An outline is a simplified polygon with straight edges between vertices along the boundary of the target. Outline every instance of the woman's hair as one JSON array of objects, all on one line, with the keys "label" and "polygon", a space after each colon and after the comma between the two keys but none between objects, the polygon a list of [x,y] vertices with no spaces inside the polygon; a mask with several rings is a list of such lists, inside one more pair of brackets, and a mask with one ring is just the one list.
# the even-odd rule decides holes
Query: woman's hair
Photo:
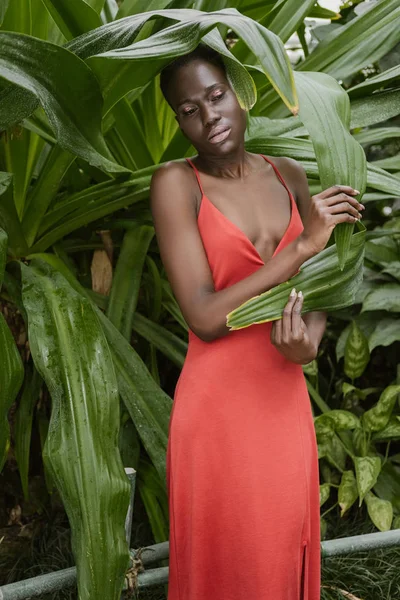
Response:
[{"label": "woman's hair", "polygon": [[177,58],[163,69],[160,74],[160,87],[164,97],[169,104],[173,108],[169,100],[169,90],[171,82],[175,74],[181,67],[186,65],[195,60],[200,59],[215,65],[222,69],[222,70],[226,75],[226,69],[221,55],[217,51],[202,43],[201,43],[192,51]]}]

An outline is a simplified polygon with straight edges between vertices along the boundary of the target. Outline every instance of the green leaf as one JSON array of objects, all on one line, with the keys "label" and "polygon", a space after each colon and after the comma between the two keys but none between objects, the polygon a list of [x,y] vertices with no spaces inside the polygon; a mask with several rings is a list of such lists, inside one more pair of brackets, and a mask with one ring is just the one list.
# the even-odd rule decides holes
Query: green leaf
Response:
[{"label": "green leaf", "polygon": [[3,282],[7,257],[8,237],[6,232],[0,228],[0,291]]},{"label": "green leaf", "polygon": [[8,234],[8,243],[11,250],[16,256],[23,256],[27,251],[27,247],[13,199],[12,183],[12,176],[10,173],[0,172],[0,227]]},{"label": "green leaf", "polygon": [[39,396],[39,392],[42,384],[42,380],[39,375],[36,369],[27,366],[25,373],[25,380],[23,389],[15,416],[14,436],[15,440],[15,456],[18,466],[24,496],[25,500],[29,498],[28,485],[29,460],[32,425],[34,408]]},{"label": "green leaf", "polygon": [[133,330],[140,335],[160,351],[175,364],[180,368],[182,368],[187,350],[187,343],[168,329],[152,321],[139,313],[136,312],[133,323]]},{"label": "green leaf", "polygon": [[400,90],[396,89],[383,92],[352,101],[351,106],[351,129],[367,126],[386,121],[400,113]]},{"label": "green leaf", "polygon": [[363,414],[362,418],[363,426],[366,431],[381,431],[388,423],[397,399],[398,394],[400,394],[400,385],[389,385],[382,393],[377,404]]},{"label": "green leaf", "polygon": [[285,282],[247,301],[227,315],[227,324],[232,330],[247,327],[254,323],[262,323],[282,318],[283,309],[287,302],[290,290],[294,287],[303,291],[304,300],[302,312],[334,310],[351,305],[354,301],[354,297],[362,279],[362,270],[364,250],[365,228],[351,237],[351,244],[346,269],[341,270],[338,263],[335,243],[326,248],[303,264],[299,273]]},{"label": "green leaf", "polygon": [[57,25],[67,40],[74,38],[86,32],[101,26],[102,22],[96,11],[91,8],[90,3],[83,0],[68,0],[68,2],[61,0],[42,0]]},{"label": "green leaf", "polygon": [[10,444],[10,435],[7,414],[10,407],[14,401],[22,384],[24,371],[22,361],[14,340],[2,313],[0,311],[0,353],[2,357],[2,367],[0,370],[0,388],[1,392],[0,397],[0,473],[4,465]]},{"label": "green leaf", "polygon": [[314,71],[323,71],[338,79],[343,79],[357,72],[363,67],[376,62],[393,48],[400,39],[400,8],[397,0],[382,0],[375,3],[370,3],[367,9],[344,25],[333,29],[332,33],[323,39],[305,61],[300,64],[301,70]]},{"label": "green leaf", "polygon": [[265,24],[268,29],[278,35],[283,42],[286,42],[297,29],[304,19],[310,12],[315,3],[315,0],[307,0],[299,3],[298,0],[290,0],[283,3],[277,3],[271,12],[268,17],[268,22]]},{"label": "green leaf", "polygon": [[350,332],[347,339],[344,352],[344,371],[349,378],[353,380],[362,375],[369,361],[370,357],[368,342],[366,337],[358,326],[355,320],[353,320],[351,325]]},{"label": "green leaf", "polygon": [[77,565],[79,597],[83,600],[94,598],[108,600],[119,599],[129,558],[124,528],[130,493],[130,487],[123,468],[117,442],[119,423],[119,404],[117,384],[110,351],[96,315],[90,303],[73,290],[62,275],[42,261],[34,261],[29,267],[22,264],[23,300],[28,314],[30,346],[35,365],[49,389],[52,399],[52,414],[43,457],[60,493],[71,524],[73,550]]},{"label": "green leaf", "polygon": [[129,230],[125,233],[120,254],[118,260],[114,275],[108,306],[106,314],[109,319],[128,341],[130,340],[132,331],[132,325],[137,304],[142,275],[143,266],[150,243],[154,235],[154,228],[146,225],[140,225]]},{"label": "green leaf", "polygon": [[146,460],[141,459],[140,464],[138,482],[138,488],[149,519],[153,534],[156,543],[160,543],[168,540],[169,529],[168,497],[165,487],[160,479],[159,475],[153,465]]},{"label": "green leaf", "polygon": [[393,463],[390,459],[385,462],[379,475],[378,480],[374,487],[374,491],[379,497],[390,501],[397,512],[400,512],[400,470],[399,466],[395,464],[396,455],[393,455]]},{"label": "green leaf", "polygon": [[6,13],[8,8],[9,2],[11,0],[2,0],[2,2],[0,2],[0,25],[2,24]]},{"label": "green leaf", "polygon": [[20,132],[14,134],[11,132],[2,137],[2,145],[4,149],[5,161],[5,169],[9,172],[13,174],[13,181],[14,203],[20,219],[24,210],[26,196],[37,159],[44,146],[44,142],[34,133],[23,128]]},{"label": "green leaf", "polygon": [[[293,113],[297,113],[297,100],[290,62],[279,37],[252,20],[242,15],[234,8],[209,13],[201,13],[195,11],[190,21],[184,21],[162,30],[146,39],[142,40],[124,48],[118,47],[114,50],[94,54],[88,61],[99,80],[104,93],[106,108],[114,105],[116,101],[134,87],[141,87],[150,81],[171,59],[194,50],[204,36],[204,42],[218,50],[227,60],[228,76],[231,80],[242,108],[250,108],[255,101],[254,90],[250,89],[248,79],[244,79],[243,67],[239,67],[237,59],[220,44],[219,36],[206,36],[219,22],[228,26],[240,36],[259,61],[267,77],[283,101]],[[175,19],[176,11],[155,11],[161,16],[170,16]],[[124,20],[130,19],[137,19],[137,17],[129,17]],[[183,18],[182,13],[178,14],[178,18]],[[135,61],[133,68],[130,61]]]},{"label": "green leaf", "polygon": [[390,530],[393,518],[393,507],[391,502],[377,497],[372,492],[368,492],[365,498],[366,503],[369,516],[376,527],[382,532]]},{"label": "green leaf", "polygon": [[70,166],[74,161],[76,157],[56,144],[50,151],[44,164],[28,198],[27,204],[22,221],[22,228],[28,244],[31,245],[34,241],[45,214],[49,206],[59,190],[60,184],[65,174]]},{"label": "green leaf", "polygon": [[107,171],[116,172],[127,171],[113,161],[102,136],[101,129],[102,97],[97,80],[86,64],[76,56],[64,48],[35,38],[8,32],[0,32],[0,42],[2,49],[0,60],[0,76],[34,94],[41,103],[61,147],[83,158],[91,164]]},{"label": "green leaf", "polygon": [[400,320],[397,318],[388,318],[377,321],[375,328],[368,340],[370,351],[379,346],[388,346],[395,342],[400,340]]},{"label": "green leaf", "polygon": [[353,470],[343,471],[338,491],[338,502],[341,509],[341,518],[354,503],[358,497],[358,492],[356,479]]},{"label": "green leaf", "polygon": [[335,431],[348,430],[354,429],[360,426],[360,423],[358,417],[349,411],[337,409],[328,412],[315,418],[314,422],[317,422],[329,420],[333,422],[333,428]]},{"label": "green leaf", "polygon": [[378,457],[365,456],[367,457],[354,457],[354,460],[359,498],[359,505],[360,507],[368,491],[375,485],[381,469],[381,459]]},{"label": "green leaf", "polygon": [[[133,421],[145,448],[162,481],[166,483],[166,467],[165,460],[168,437],[168,428],[172,404],[172,400],[156,383],[139,356],[126,340],[92,301],[92,305],[106,335],[115,368],[117,373],[118,389]],[[59,258],[54,255],[42,254],[36,256],[62,273],[72,287],[85,298],[91,298]]]},{"label": "green leaf", "polygon": [[331,487],[329,483],[325,483],[319,486],[320,501],[319,502],[321,507],[326,501],[327,501],[330,495],[330,487]]},{"label": "green leaf", "polygon": [[[326,189],[336,184],[348,185],[360,191],[360,199],[366,189],[367,179],[367,167],[365,154],[361,146],[349,133],[350,119],[350,101],[348,96],[335,79],[323,73],[295,73],[296,86],[298,90],[300,102],[299,116],[309,132],[315,152],[322,189]],[[348,256],[354,224],[350,223],[339,223],[334,230],[334,234],[341,269],[343,269]]]},{"label": "green leaf", "polygon": [[[31,253],[42,252],[69,233],[100,218],[140,201],[148,197],[151,175],[144,177],[144,178],[116,184],[114,189],[108,194],[104,192],[96,193],[96,198],[91,198],[91,194],[95,191],[90,188],[75,196],[74,203],[79,202],[83,195],[88,205],[81,205],[79,209],[73,211],[71,215],[64,219],[55,227],[50,228],[44,236],[39,238],[31,249]],[[64,212],[62,206],[60,212]],[[154,165],[154,169],[158,166]],[[69,211],[67,208],[67,215]]]},{"label": "green leaf", "polygon": [[361,312],[380,310],[386,310],[392,312],[400,312],[400,284],[396,283],[388,283],[390,284],[381,285],[378,289],[374,290],[367,295],[362,306]]},{"label": "green leaf", "polygon": [[379,89],[382,89],[400,79],[400,65],[395,65],[395,66],[367,79],[361,83],[349,88],[348,92],[351,98],[365,96]]},{"label": "green leaf", "polygon": [[384,428],[380,430],[373,434],[371,439],[374,441],[384,441],[392,439],[396,439],[400,440],[400,416],[391,416],[389,420]]}]

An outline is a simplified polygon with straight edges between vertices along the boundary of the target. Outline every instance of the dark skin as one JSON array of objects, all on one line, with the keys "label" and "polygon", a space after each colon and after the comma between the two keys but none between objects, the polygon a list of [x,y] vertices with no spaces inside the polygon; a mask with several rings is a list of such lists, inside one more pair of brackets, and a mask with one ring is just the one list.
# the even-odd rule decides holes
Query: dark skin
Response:
[{"label": "dark skin", "polygon": [[[226,324],[226,315],[248,299],[286,281],[296,274],[303,263],[325,247],[336,224],[342,222],[354,222],[360,218],[364,206],[353,197],[359,192],[348,186],[340,185],[329,188],[310,198],[306,175],[303,168],[297,161],[284,157],[272,159],[295,198],[304,227],[303,233],[272,257],[290,221],[291,207],[287,191],[277,177],[272,167],[260,156],[246,151],[244,147],[245,115],[223,71],[217,66],[201,59],[197,59],[179,69],[169,87],[169,100],[176,114],[176,119],[183,133],[197,150],[198,156],[192,160],[199,171],[205,194],[225,216],[248,236],[264,263],[256,272],[227,288],[215,292],[212,276],[197,224],[197,218],[202,198],[193,169],[185,162],[168,162],[154,173],[151,184],[151,208],[162,260],[177,301],[190,328],[199,338],[208,342],[229,334]],[[306,364],[315,358],[326,326],[326,313],[313,311],[302,315],[303,296],[300,290],[290,295],[282,317],[271,325],[271,342],[289,360],[299,364]],[[226,140],[212,144],[209,137],[217,126],[231,128]]]}]

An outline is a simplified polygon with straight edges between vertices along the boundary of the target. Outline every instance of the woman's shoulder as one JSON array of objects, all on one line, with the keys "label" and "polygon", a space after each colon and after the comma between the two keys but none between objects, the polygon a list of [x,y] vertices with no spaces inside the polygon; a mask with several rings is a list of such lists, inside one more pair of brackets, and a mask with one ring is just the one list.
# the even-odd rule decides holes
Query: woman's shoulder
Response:
[{"label": "woman's shoulder", "polygon": [[154,202],[160,203],[168,202],[172,194],[175,199],[176,203],[189,203],[193,202],[194,183],[192,170],[186,160],[171,160],[159,166],[154,172],[151,179],[150,190],[150,197],[153,205]]},{"label": "woman's shoulder", "polygon": [[279,171],[283,171],[287,173],[288,176],[294,175],[298,175],[300,173],[304,173],[304,169],[300,162],[290,157],[280,156],[270,156],[264,154],[265,157],[271,161],[272,161]]},{"label": "woman's shoulder", "polygon": [[185,181],[190,181],[190,169],[188,164],[186,160],[178,159],[180,160],[174,160],[168,161],[164,163],[157,167],[152,176],[152,181],[158,182],[162,182],[164,184],[168,184],[169,181],[174,181],[179,180],[180,182]]}]

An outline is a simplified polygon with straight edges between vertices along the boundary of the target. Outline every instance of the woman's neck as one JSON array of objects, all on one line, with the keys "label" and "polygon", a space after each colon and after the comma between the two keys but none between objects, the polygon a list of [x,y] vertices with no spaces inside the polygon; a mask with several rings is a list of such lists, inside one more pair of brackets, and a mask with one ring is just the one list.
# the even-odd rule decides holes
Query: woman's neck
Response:
[{"label": "woman's neck", "polygon": [[245,151],[243,147],[234,153],[222,156],[210,156],[199,152],[198,156],[195,161],[197,166],[204,172],[212,176],[230,179],[239,179],[244,180],[255,169],[254,158],[252,154]]}]

